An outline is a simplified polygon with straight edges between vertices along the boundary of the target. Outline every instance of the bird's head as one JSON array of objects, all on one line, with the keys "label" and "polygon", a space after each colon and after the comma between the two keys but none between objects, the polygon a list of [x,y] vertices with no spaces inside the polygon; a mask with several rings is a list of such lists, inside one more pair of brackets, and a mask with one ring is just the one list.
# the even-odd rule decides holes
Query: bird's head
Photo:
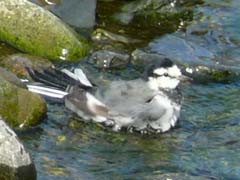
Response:
[{"label": "bird's head", "polygon": [[185,80],[189,77],[184,76],[181,71],[180,68],[169,59],[166,58],[161,60],[156,63],[152,64],[148,66],[145,72],[145,76],[147,76],[147,80],[149,83],[150,88],[155,89],[153,90],[164,89],[176,89],[182,80]]}]

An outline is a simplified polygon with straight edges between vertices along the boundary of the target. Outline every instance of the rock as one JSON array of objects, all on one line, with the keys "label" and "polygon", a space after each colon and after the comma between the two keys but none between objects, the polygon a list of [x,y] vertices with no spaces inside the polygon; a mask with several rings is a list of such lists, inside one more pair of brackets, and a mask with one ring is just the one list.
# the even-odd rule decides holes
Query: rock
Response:
[{"label": "rock", "polygon": [[132,54],[131,63],[136,67],[143,69],[145,65],[149,64],[151,62],[159,60],[157,59],[167,58],[171,59],[173,62],[181,66],[182,70],[186,75],[191,76],[194,80],[207,82],[208,81],[227,81],[236,79],[240,74],[240,68],[233,66],[225,64],[221,64],[216,62],[216,55],[209,50],[197,44],[173,35],[166,35],[162,37],[151,42],[148,46],[141,50],[139,49],[135,50]]},{"label": "rock", "polygon": [[94,26],[95,24],[95,14],[96,4],[96,0],[62,0],[61,5],[59,5],[53,6],[52,11],[55,14],[60,17],[66,22],[71,25],[80,28],[90,28]]},{"label": "rock", "polygon": [[129,53],[130,52],[134,49],[134,46],[138,44],[142,44],[142,41],[138,39],[129,37],[129,36],[124,33],[120,32],[114,33],[110,31],[105,30],[105,29],[98,28],[92,33],[91,38],[94,42],[94,51],[99,50],[106,50],[123,52],[124,51]]},{"label": "rock", "polygon": [[195,0],[191,1],[187,0],[178,1],[160,0],[141,0],[139,1],[133,1],[123,6],[121,10],[123,13],[134,14],[135,16],[144,14],[148,15],[155,12],[155,16],[156,14],[156,13],[165,15],[168,14],[168,16],[172,14],[182,13],[181,12],[181,11],[186,10],[191,7],[194,7],[195,5],[205,3],[201,0]]},{"label": "rock", "polygon": [[106,41],[111,41],[118,42],[126,44],[136,43],[140,43],[141,41],[137,39],[135,39],[121,35],[113,33],[109,31],[102,29],[99,28],[95,30],[92,34],[92,39],[95,41],[101,42]]},{"label": "rock", "polygon": [[155,61],[159,59],[162,59],[166,57],[160,54],[155,53],[151,53],[143,50],[137,49],[136,50],[132,52],[131,57],[131,62],[136,68],[141,70],[143,71],[146,66]]},{"label": "rock", "polygon": [[0,57],[16,53],[18,52],[18,50],[10,46],[5,43],[1,42],[0,45]]},{"label": "rock", "polygon": [[69,27],[65,24],[58,18],[48,11],[41,7],[35,4],[25,0],[0,0],[0,40],[8,43],[20,50],[28,53],[48,58],[52,60],[66,60],[71,61],[78,60],[87,54],[89,47],[88,43],[84,39],[80,37]]},{"label": "rock", "polygon": [[30,1],[38,4],[46,8],[59,17],[65,22],[72,26],[79,28],[92,28],[95,24],[95,18],[96,0],[53,0],[48,3],[44,0],[30,0]]},{"label": "rock", "polygon": [[26,88],[26,86],[21,80],[17,78],[17,76],[11,73],[5,69],[1,67],[0,68],[0,77],[4,78],[6,80],[12,84],[16,85],[17,86],[22,88]]},{"label": "rock", "polygon": [[37,179],[37,175],[35,167],[30,157],[29,153],[26,152],[26,150],[23,145],[19,140],[13,130],[11,130],[9,126],[5,123],[3,119],[0,117],[0,179],[3,180],[33,180]]},{"label": "rock", "polygon": [[111,50],[100,50],[95,52],[91,55],[90,59],[92,59],[97,66],[97,67],[105,69],[120,69],[125,67],[128,65],[130,58],[131,57],[127,54]]},{"label": "rock", "polygon": [[45,69],[47,69],[54,66],[50,61],[44,58],[39,57],[25,54],[15,54],[13,55],[5,56],[1,58],[0,59],[0,65],[2,66],[16,75],[21,78],[31,79],[31,75],[30,77],[28,70],[27,72],[27,68],[31,70],[32,69],[39,71],[41,71]]},{"label": "rock", "polygon": [[214,60],[215,56],[211,51],[193,42],[188,41],[182,38],[172,35],[169,34],[162,37],[153,41],[149,44],[148,48],[150,52],[160,54],[168,57],[169,58],[182,63],[183,64],[197,65],[202,64],[200,65],[205,65],[209,64]]},{"label": "rock", "polygon": [[218,179],[217,177],[204,175],[200,176],[196,176],[185,173],[162,173],[156,172],[155,174],[154,172],[154,176],[153,174],[151,178],[151,176],[146,179],[150,180],[154,180],[158,179],[163,180],[211,180]]},{"label": "rock", "polygon": [[149,38],[161,35],[162,34],[174,32],[179,29],[183,28],[188,24],[186,23],[193,19],[193,8],[198,4],[204,2],[200,0],[189,1],[187,0],[178,1],[160,0],[137,0],[124,4],[119,13],[115,13],[113,17],[119,22],[124,25],[131,25],[131,29],[128,30],[132,32],[134,28],[135,29],[133,33],[139,35],[139,29],[141,29],[141,37],[145,37]]},{"label": "rock", "polygon": [[42,6],[43,5],[47,6],[48,9],[59,17],[65,22],[71,25],[72,26],[79,28],[90,28],[94,26],[95,24],[95,14],[96,4],[96,0],[61,0],[61,3],[60,0],[56,1],[51,4],[46,5],[46,1],[42,2]]},{"label": "rock", "polygon": [[[39,124],[43,119],[43,118],[46,114],[46,105],[44,100],[38,95],[30,92],[26,89],[19,87],[16,83],[14,84],[10,83],[14,81],[10,75],[8,75],[12,73],[7,72],[7,73],[3,71],[0,69],[0,114],[8,123],[11,127],[27,128]],[[4,74],[3,77],[1,74]]]}]

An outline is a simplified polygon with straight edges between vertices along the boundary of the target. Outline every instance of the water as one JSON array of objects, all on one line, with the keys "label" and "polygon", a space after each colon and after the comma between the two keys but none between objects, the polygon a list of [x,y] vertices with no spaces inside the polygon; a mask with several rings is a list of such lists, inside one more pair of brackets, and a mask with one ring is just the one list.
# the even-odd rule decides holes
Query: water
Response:
[{"label": "water", "polygon": [[113,179],[152,179],[161,179],[163,174],[177,175],[184,179],[190,179],[189,175],[205,179],[239,179],[240,175],[240,168],[239,164],[240,160],[239,151],[240,144],[239,140],[240,130],[239,108],[240,104],[238,97],[240,93],[239,83],[232,84],[211,84],[203,85],[195,84],[185,88],[184,93],[185,97],[180,124],[171,132],[158,136],[147,137],[136,134],[114,133],[107,131],[93,125],[81,123],[76,123],[74,119],[61,104],[49,104],[48,119],[37,130],[30,134],[21,136],[33,156],[38,172],[38,179]]},{"label": "water", "polygon": [[[39,180],[58,180],[99,179],[192,179],[240,179],[240,103],[239,99],[240,91],[240,80],[226,83],[216,82],[186,84],[183,89],[184,99],[183,107],[179,125],[170,132],[156,136],[144,136],[137,134],[115,133],[104,130],[96,125],[77,122],[77,118],[73,115],[60,103],[48,101],[48,118],[38,127],[25,133],[21,133],[20,136],[33,158],[37,168]],[[215,54],[216,61],[233,64],[239,68],[240,56],[240,40],[239,23],[240,1],[236,0],[229,1],[213,0],[208,0],[203,4],[195,7],[194,12],[194,20],[186,27],[186,31],[179,30],[174,34],[185,34],[185,38],[195,43],[200,44]]]}]

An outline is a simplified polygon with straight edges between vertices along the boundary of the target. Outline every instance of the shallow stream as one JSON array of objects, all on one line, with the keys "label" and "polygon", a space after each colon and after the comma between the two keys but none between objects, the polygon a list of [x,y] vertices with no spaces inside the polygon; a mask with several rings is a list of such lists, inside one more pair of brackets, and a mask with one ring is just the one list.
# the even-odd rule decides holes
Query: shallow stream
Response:
[{"label": "shallow stream", "polygon": [[[114,133],[92,124],[79,123],[76,117],[67,110],[62,103],[48,100],[48,118],[38,127],[23,133],[18,133],[33,157],[38,173],[38,180],[64,180],[95,179],[175,179],[179,180],[184,179],[209,179],[213,180],[222,179],[236,180],[240,178],[240,103],[239,99],[240,93],[240,81],[237,77],[235,81],[221,82],[208,82],[204,83],[194,82],[183,87],[184,100],[180,122],[176,128],[165,134],[154,136],[144,136],[139,134],[121,133]],[[162,32],[159,26],[159,35],[156,30],[144,28],[145,33],[139,28],[139,38],[144,40],[145,46],[154,39],[158,39],[167,32],[207,48],[214,56],[214,61],[225,64],[229,64],[240,68],[240,0],[207,0],[203,3],[193,7],[193,19],[187,23],[184,28],[173,30],[172,26],[169,30],[165,27]],[[112,9],[110,4],[115,2],[99,1],[98,8],[99,26],[113,32],[121,26],[110,19],[109,10],[118,11],[118,8]],[[137,27],[123,25],[121,33],[125,31],[127,35],[136,37]],[[125,3],[130,1],[122,1],[119,6]],[[92,73],[99,73],[96,68]],[[111,72],[107,75],[115,76]],[[128,72],[128,69],[123,72]]]}]

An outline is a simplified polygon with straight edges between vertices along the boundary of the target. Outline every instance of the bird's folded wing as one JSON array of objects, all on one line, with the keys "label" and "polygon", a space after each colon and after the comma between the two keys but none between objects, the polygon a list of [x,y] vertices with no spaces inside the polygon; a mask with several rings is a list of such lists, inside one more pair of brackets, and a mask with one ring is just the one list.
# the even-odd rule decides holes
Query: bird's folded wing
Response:
[{"label": "bird's folded wing", "polygon": [[77,114],[85,119],[91,119],[97,122],[103,122],[107,120],[108,114],[108,109],[105,104],[104,104],[101,102],[94,96],[90,93],[82,89],[75,86],[71,88],[69,93],[65,98],[65,103],[66,107]]},{"label": "bird's folded wing", "polygon": [[62,90],[66,90],[69,86],[77,85],[82,88],[88,89],[93,87],[91,83],[87,77],[81,69],[79,68],[74,69],[74,72],[69,71],[71,70],[66,69],[62,69],[62,70],[55,68],[50,68],[42,70],[27,69],[29,73],[29,74],[32,78],[34,80],[37,82],[40,82],[47,86],[57,88]]}]

